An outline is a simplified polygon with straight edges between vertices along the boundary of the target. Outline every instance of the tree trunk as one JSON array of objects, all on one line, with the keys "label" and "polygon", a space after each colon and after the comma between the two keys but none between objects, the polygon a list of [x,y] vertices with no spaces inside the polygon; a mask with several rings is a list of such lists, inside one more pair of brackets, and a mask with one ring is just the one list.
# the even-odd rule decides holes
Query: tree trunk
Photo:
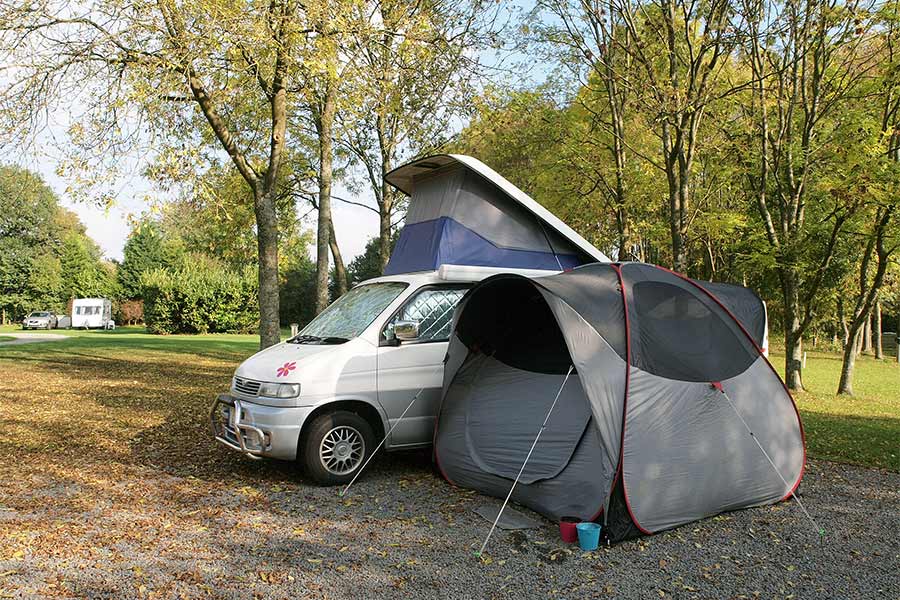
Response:
[{"label": "tree trunk", "polygon": [[316,311],[317,315],[329,305],[329,255],[332,224],[331,203],[333,172],[333,133],[332,129],[335,115],[336,86],[329,76],[326,84],[325,93],[320,111],[317,116],[317,126],[319,157],[318,223],[317,234]]},{"label": "tree trunk", "polygon": [[390,191],[384,185],[383,190],[385,197],[380,208],[379,215],[379,256],[382,274],[389,260],[391,251],[390,245],[391,243],[391,207],[392,203],[389,200]]},{"label": "tree trunk", "polygon": [[882,329],[882,321],[881,302],[877,301],[875,305],[875,311],[873,335],[875,358],[880,360],[884,359]]},{"label": "tree trunk", "polygon": [[864,337],[863,352],[870,354],[873,352],[872,327],[873,316],[871,312],[867,315],[864,327]]},{"label": "tree trunk", "polygon": [[795,284],[791,280],[789,276],[783,287],[785,299],[785,315],[784,320],[785,342],[785,383],[790,391],[802,391],[802,336],[801,325],[799,316],[800,312],[799,294]]},{"label": "tree trunk", "polygon": [[837,394],[849,395],[853,394],[852,386],[853,372],[855,366],[856,354],[856,348],[860,345],[861,331],[857,330],[853,336],[850,343],[846,344],[844,348],[840,380]]},{"label": "tree trunk", "polygon": [[786,348],[785,367],[785,382],[789,390],[794,391],[803,391],[802,378],[802,336],[794,332],[789,332],[785,337]]},{"label": "tree trunk", "polygon": [[260,314],[260,350],[278,343],[280,339],[279,290],[278,267],[278,229],[273,188],[258,195],[254,200],[257,226],[258,268],[258,302]]},{"label": "tree trunk", "polygon": [[[867,244],[860,264],[859,279],[859,293],[853,313],[853,319],[850,326],[850,334],[854,344],[862,346],[865,330],[870,324],[877,297],[883,283],[886,270],[894,249],[885,247],[886,233],[894,208],[891,206],[877,212],[874,234]],[[856,355],[853,349],[848,347],[844,353],[841,377],[838,388],[838,394],[852,394],[852,378]],[[874,250],[877,262],[874,277],[869,282],[870,261]]]},{"label": "tree trunk", "polygon": [[344,262],[338,245],[332,219],[330,223],[330,228],[329,243],[331,252],[335,265],[335,274],[338,296],[341,296],[347,292],[348,286],[348,278]]},{"label": "tree trunk", "polygon": [[847,322],[844,301],[842,297],[838,299],[837,306],[839,319],[842,331],[841,344],[842,348],[849,343],[849,330]]}]

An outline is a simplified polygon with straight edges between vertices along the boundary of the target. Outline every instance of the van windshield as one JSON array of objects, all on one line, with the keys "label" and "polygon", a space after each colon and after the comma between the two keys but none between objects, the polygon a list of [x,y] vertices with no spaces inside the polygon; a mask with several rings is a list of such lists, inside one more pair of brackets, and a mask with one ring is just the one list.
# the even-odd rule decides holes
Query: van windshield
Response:
[{"label": "van windshield", "polygon": [[362,285],[354,288],[334,302],[315,318],[294,338],[288,341],[295,343],[340,343],[356,337],[371,324],[380,313],[409,285],[401,282],[384,282]]},{"label": "van windshield", "polygon": [[45,312],[33,312],[28,316],[33,317],[45,317],[49,316],[49,313]]}]

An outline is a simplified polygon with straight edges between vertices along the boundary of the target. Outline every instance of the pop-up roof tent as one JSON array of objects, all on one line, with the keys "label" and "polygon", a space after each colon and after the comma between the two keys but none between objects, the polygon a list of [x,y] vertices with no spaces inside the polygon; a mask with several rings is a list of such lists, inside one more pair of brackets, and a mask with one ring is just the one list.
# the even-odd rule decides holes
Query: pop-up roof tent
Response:
[{"label": "pop-up roof tent", "polygon": [[[435,459],[443,475],[453,483],[500,497],[506,496],[557,393],[559,397],[511,499],[553,519],[567,516],[596,520],[603,512],[611,540],[656,532],[728,510],[775,502],[791,495],[802,477],[805,453],[801,423],[792,399],[758,346],[764,329],[764,312],[756,295],[740,286],[705,285],[649,264],[590,264],[562,274],[536,279],[501,274],[471,288],[456,311],[445,370],[443,398],[435,434]],[[741,310],[740,321],[714,293],[728,297],[728,306]],[[558,393],[571,365],[575,371]]]},{"label": "pop-up roof tent", "polygon": [[609,262],[607,257],[551,213],[482,162],[464,155],[436,155],[409,163],[385,175],[385,182],[411,197],[405,223],[385,271],[385,275],[433,270],[444,264],[558,271],[596,261]]}]

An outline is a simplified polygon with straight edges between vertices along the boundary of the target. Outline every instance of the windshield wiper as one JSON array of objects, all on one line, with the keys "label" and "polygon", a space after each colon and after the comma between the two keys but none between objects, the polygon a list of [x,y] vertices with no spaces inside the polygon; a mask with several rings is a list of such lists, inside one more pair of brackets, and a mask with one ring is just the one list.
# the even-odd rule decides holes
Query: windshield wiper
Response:
[{"label": "windshield wiper", "polygon": [[342,344],[350,340],[344,337],[332,336],[321,337],[319,336],[307,334],[301,334],[287,341],[290,343],[305,344]]}]

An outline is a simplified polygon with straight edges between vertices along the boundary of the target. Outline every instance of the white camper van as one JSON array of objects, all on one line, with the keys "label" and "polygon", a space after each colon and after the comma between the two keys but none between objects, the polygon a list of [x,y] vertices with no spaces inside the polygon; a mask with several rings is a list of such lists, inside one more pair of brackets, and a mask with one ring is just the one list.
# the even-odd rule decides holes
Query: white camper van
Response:
[{"label": "white camper van", "polygon": [[72,307],[71,326],[77,328],[91,328],[114,329],[115,325],[111,315],[111,300],[103,298],[82,298],[80,299],[75,299]]},{"label": "white camper van", "polygon": [[211,408],[210,419],[215,440],[252,458],[269,457],[300,461],[311,478],[324,485],[348,482],[392,426],[396,426],[384,445],[389,450],[427,446],[431,444],[453,311],[472,283],[494,274],[514,272],[530,276],[549,275],[587,262],[608,261],[607,257],[541,206],[481,162],[466,156],[443,155],[415,161],[388,174],[384,180],[411,197],[405,224],[383,277],[363,282],[333,303],[292,339],[261,351],[242,363],[235,372],[229,393],[218,395]]}]

